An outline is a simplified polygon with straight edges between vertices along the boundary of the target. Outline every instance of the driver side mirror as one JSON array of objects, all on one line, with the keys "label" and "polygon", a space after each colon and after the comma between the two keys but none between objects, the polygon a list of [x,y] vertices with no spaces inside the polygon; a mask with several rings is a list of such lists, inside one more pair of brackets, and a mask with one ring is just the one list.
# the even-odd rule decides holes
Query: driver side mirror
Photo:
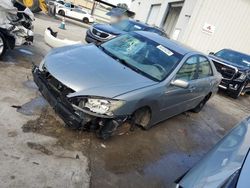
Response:
[{"label": "driver side mirror", "polygon": [[212,52],[209,52],[209,55],[214,55],[216,53]]},{"label": "driver side mirror", "polygon": [[172,80],[171,85],[178,87],[183,88],[185,89],[189,87],[189,83],[186,81],[179,79],[177,79],[173,81]]}]

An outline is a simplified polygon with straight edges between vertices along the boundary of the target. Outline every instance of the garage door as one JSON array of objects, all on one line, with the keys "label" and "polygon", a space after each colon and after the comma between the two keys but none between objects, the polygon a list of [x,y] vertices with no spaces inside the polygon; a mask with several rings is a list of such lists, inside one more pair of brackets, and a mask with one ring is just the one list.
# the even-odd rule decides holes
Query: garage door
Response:
[{"label": "garage door", "polygon": [[151,25],[154,25],[156,21],[158,14],[160,10],[161,5],[159,4],[157,5],[152,5],[147,18],[147,23]]}]

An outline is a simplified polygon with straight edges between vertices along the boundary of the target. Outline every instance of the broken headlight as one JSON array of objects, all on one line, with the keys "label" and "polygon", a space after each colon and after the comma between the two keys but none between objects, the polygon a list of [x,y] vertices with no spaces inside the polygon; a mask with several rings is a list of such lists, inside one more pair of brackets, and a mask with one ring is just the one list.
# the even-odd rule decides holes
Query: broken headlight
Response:
[{"label": "broken headlight", "polygon": [[111,116],[115,115],[112,113],[117,109],[121,107],[126,102],[119,100],[110,99],[100,98],[81,98],[73,101],[73,108],[77,110],[87,110],[98,114]]}]

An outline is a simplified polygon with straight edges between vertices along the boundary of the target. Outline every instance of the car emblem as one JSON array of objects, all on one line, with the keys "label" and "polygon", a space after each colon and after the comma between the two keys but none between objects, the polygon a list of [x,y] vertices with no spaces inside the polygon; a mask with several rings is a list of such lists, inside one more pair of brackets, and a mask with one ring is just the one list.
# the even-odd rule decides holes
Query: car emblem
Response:
[{"label": "car emblem", "polygon": [[99,32],[97,32],[96,35],[100,36],[102,34]]}]

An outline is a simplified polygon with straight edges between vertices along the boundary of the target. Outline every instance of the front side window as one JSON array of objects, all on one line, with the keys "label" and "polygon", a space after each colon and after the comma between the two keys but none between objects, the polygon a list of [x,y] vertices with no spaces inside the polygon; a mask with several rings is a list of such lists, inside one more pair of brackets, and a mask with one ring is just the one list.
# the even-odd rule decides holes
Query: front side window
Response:
[{"label": "front side window", "polygon": [[197,72],[198,58],[197,56],[193,56],[186,60],[186,61],[176,75],[176,79],[180,79],[182,80],[189,81],[197,79]]},{"label": "front side window", "polygon": [[111,25],[114,27],[120,30],[128,32],[135,31],[143,30],[144,28],[138,24],[132,22],[128,20],[124,20],[122,21]]},{"label": "front side window", "polygon": [[136,33],[131,33],[129,34],[123,35],[105,43],[101,45],[102,50],[110,55],[121,63],[122,63],[129,67],[135,71],[144,75],[156,81],[161,81],[165,79],[177,65],[183,57],[182,55],[145,37]]},{"label": "front side window", "polygon": [[199,59],[198,73],[198,77],[201,78],[205,78],[213,75],[210,63],[208,59],[206,57],[200,56]]}]

